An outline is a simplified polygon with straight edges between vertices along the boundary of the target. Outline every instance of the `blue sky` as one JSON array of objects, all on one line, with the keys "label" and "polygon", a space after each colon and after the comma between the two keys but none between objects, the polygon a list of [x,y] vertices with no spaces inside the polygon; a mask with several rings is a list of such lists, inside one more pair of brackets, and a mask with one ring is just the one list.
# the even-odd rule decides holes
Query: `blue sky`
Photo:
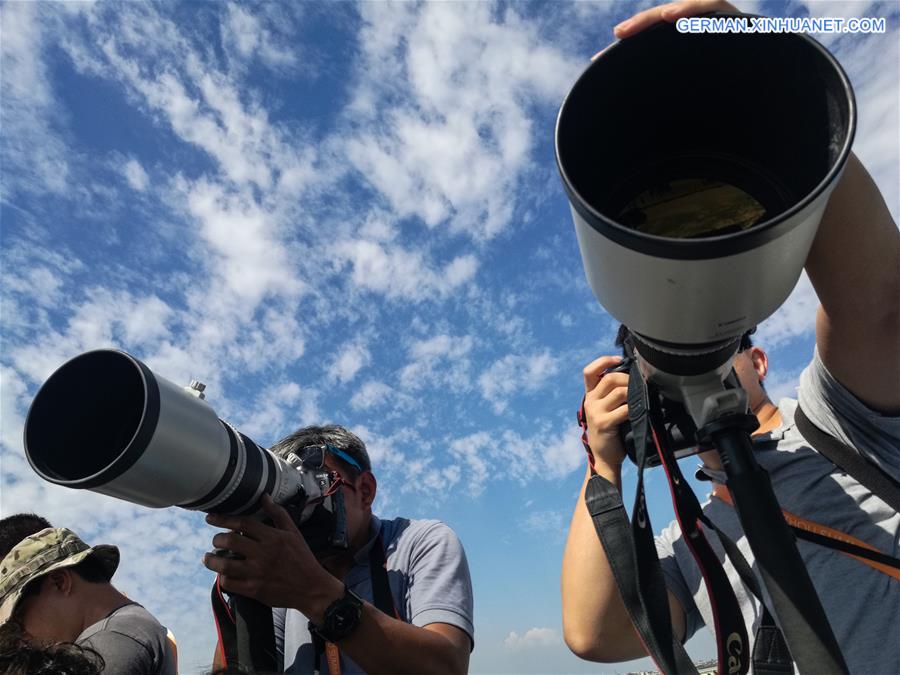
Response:
[{"label": "blue sky", "polygon": [[[170,626],[179,640],[183,673],[200,673],[209,662],[215,634],[207,602],[212,576],[199,564],[213,534],[198,514],[172,509],[156,511],[43,483],[23,459],[23,417],[39,384],[61,363],[84,350],[110,346],[127,350],[174,383],[200,378],[217,413],[265,446],[304,423],[331,422],[347,425],[367,440],[379,481],[376,513],[442,519],[456,529],[466,546],[476,593],[474,673],[623,672],[640,664],[605,666],[578,661],[561,642],[559,570],[567,524],[583,476],[584,458],[573,416],[582,394],[581,367],[610,350],[615,323],[595,301],[585,281],[567,203],[557,174],[552,149],[554,117],[566,91],[591,56],[611,40],[611,27],[645,3],[100,3],[4,2],[2,6],[2,203],[2,515],[33,510],[95,542],[116,543],[124,555],[116,583]],[[840,59],[854,84],[860,111],[855,149],[878,183],[896,220],[900,206],[898,5],[884,3],[761,3],[739,3],[740,8],[770,15],[886,16],[887,35],[819,37]],[[758,341],[770,353],[772,398],[790,394],[812,351],[815,298],[805,276],[787,303],[759,328]],[[673,517],[660,475],[649,478],[651,517],[658,530]],[[698,658],[712,654],[711,640],[703,634],[690,642]]]}]

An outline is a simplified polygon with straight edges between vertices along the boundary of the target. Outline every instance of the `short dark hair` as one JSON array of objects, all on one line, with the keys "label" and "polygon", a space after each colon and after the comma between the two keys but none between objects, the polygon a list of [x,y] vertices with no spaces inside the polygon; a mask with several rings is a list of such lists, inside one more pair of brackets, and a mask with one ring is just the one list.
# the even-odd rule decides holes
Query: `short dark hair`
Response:
[{"label": "short dark hair", "polygon": [[90,583],[106,583],[110,581],[108,570],[94,555],[90,555],[77,564],[68,568],[76,573],[84,580]]},{"label": "short dark hair", "polygon": [[38,644],[26,641],[22,627],[17,621],[8,621],[0,626],[0,672],[9,675],[99,675],[106,666],[101,655],[93,649],[70,643],[57,643],[52,645]]},{"label": "short dark hair", "polygon": [[21,513],[9,516],[0,520],[0,559],[4,558],[13,548],[27,537],[52,526],[46,519],[33,513]]},{"label": "short dark hair", "polygon": [[[310,445],[325,444],[334,446],[346,453],[358,463],[363,472],[371,470],[371,464],[365,444],[360,438],[342,426],[336,425],[326,425],[322,426],[309,426],[301,428],[277,442],[269,450],[283,459],[289,454]],[[345,461],[338,457],[333,456],[340,466],[355,476],[361,473]]]}]

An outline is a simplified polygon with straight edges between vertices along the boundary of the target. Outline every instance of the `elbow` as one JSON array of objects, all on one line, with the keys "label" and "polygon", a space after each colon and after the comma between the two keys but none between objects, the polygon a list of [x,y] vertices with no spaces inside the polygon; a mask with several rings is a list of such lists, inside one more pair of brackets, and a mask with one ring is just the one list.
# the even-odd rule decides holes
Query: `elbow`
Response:
[{"label": "elbow", "polygon": [[456,652],[443,662],[443,667],[438,671],[447,675],[466,675],[468,672],[468,663],[469,661],[468,654],[462,655]]},{"label": "elbow", "polygon": [[608,657],[609,655],[601,648],[605,641],[603,636],[591,631],[576,627],[568,626],[564,626],[563,634],[565,643],[572,653],[584,660],[605,663],[613,661]]},{"label": "elbow", "polygon": [[432,672],[439,673],[443,675],[467,675],[469,668],[469,660],[471,648],[471,644],[467,635],[465,647],[458,643],[451,645],[449,649],[436,651],[440,662],[433,663],[434,667]]}]

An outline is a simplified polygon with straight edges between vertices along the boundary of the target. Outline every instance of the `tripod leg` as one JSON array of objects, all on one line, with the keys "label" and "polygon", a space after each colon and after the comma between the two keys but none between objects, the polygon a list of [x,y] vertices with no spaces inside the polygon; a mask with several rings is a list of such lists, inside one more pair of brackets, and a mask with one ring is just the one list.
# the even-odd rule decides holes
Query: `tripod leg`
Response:
[{"label": "tripod leg", "polygon": [[764,586],[772,599],[773,609],[795,662],[803,673],[844,673],[848,670],[823,608],[797,548],[796,542],[785,521],[773,490],[768,473],[757,464],[748,433],[739,421],[726,416],[708,425],[701,432],[711,437],[723,460],[728,478],[727,485],[733,496],[736,511],[751,548],[756,558]]}]

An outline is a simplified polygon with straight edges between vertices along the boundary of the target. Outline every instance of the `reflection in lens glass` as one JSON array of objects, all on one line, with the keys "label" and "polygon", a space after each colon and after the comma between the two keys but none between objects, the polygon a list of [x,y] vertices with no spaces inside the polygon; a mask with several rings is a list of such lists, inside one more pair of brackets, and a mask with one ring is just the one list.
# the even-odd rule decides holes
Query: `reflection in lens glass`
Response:
[{"label": "reflection in lens glass", "polygon": [[724,235],[748,229],[764,218],[766,210],[754,197],[734,185],[710,179],[677,179],[658,184],[643,191],[625,205],[616,218],[620,223],[644,233],[673,238],[688,238]]}]

